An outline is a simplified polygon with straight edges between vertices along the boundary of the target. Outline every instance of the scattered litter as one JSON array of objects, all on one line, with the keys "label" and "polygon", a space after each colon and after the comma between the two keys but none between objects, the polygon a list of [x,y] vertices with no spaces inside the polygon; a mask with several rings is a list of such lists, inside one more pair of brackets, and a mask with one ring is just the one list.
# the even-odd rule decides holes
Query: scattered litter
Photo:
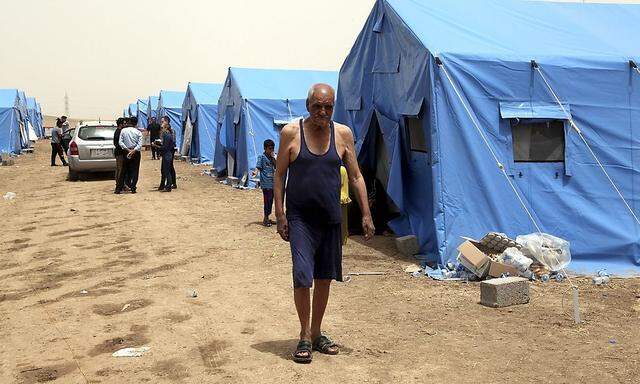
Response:
[{"label": "scattered litter", "polygon": [[9,201],[13,200],[17,196],[16,193],[12,192],[7,192],[3,197],[5,201]]},{"label": "scattered litter", "polygon": [[413,274],[413,273],[422,271],[422,267],[416,264],[411,264],[405,268],[405,272],[408,273]]},{"label": "scattered litter", "polygon": [[126,304],[125,304],[121,310],[121,312],[123,312],[131,306],[132,305],[128,303]]},{"label": "scattered litter", "polygon": [[561,270],[568,266],[571,260],[570,247],[569,242],[560,238],[544,233],[534,233],[516,237],[516,242],[522,245],[522,253],[526,256],[536,260],[548,268],[552,271],[556,272]]},{"label": "scattered litter", "polygon": [[198,295],[197,291],[194,289],[188,289],[187,292],[187,297],[189,297],[196,298]]},{"label": "scattered litter", "polygon": [[73,208],[71,208],[70,211],[73,212],[77,212],[77,210]]},{"label": "scattered litter", "polygon": [[144,354],[150,350],[150,347],[140,347],[138,348],[124,348],[117,351],[112,354],[112,357],[140,357]]},{"label": "scattered litter", "polygon": [[610,277],[608,276],[596,276],[592,278],[592,283],[597,286],[604,285],[608,284],[610,281]]},{"label": "scattered litter", "polygon": [[377,276],[386,275],[386,272],[351,272],[353,273],[349,273],[344,276],[343,277],[343,282],[346,283],[350,282],[352,280],[352,276]]},{"label": "scattered litter", "polygon": [[81,289],[80,294],[84,294],[82,295],[87,294],[88,294],[88,291],[86,290],[82,290]]},{"label": "scattered litter", "polygon": [[617,340],[615,339],[610,339],[609,342],[609,344],[617,344]]}]

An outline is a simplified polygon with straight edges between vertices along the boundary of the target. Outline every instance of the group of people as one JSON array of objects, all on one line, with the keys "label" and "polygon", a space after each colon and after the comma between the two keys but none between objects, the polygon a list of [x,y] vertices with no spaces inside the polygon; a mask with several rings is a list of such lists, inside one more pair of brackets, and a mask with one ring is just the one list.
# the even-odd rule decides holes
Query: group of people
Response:
[{"label": "group of people", "polygon": [[56,155],[60,158],[63,166],[68,166],[67,162],[64,155],[68,149],[68,141],[65,136],[68,136],[69,130],[69,124],[67,120],[67,116],[62,116],[56,119],[56,125],[51,131],[51,166],[56,166]]},{"label": "group of people", "polygon": [[[138,121],[137,117],[117,118],[113,142],[115,148],[114,153],[116,161],[115,194],[121,194],[126,191],[136,194],[142,150],[144,139],[142,132],[136,128]],[[177,187],[175,170],[173,162],[176,146],[175,133],[172,128],[168,117],[162,117],[160,126],[156,121],[155,117],[151,117],[148,129],[151,143],[152,159],[162,158],[161,171],[161,180],[158,190],[165,192],[169,192]]]}]

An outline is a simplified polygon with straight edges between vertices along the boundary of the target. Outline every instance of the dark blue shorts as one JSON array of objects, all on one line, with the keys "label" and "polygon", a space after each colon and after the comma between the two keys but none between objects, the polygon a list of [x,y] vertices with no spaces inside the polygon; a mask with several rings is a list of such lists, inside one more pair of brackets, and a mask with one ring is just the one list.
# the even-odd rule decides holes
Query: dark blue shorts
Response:
[{"label": "dark blue shorts", "polygon": [[311,288],[314,279],[322,279],[342,281],[342,251],[341,224],[311,223],[298,219],[288,219],[290,247],[291,245],[293,280],[294,288]]}]

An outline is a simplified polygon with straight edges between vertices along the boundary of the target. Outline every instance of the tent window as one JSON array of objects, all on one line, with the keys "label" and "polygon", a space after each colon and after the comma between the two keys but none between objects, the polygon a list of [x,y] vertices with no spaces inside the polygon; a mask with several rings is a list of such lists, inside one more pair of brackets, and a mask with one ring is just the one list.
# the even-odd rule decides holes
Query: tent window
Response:
[{"label": "tent window", "polygon": [[565,144],[564,123],[560,120],[552,120],[544,122],[525,122],[516,120],[512,125],[512,131],[514,158],[514,162],[564,162],[564,152]]},{"label": "tent window", "polygon": [[422,119],[414,117],[405,117],[405,126],[408,132],[407,138],[409,138],[410,146],[410,151],[423,152],[428,152],[427,143],[422,123]]}]

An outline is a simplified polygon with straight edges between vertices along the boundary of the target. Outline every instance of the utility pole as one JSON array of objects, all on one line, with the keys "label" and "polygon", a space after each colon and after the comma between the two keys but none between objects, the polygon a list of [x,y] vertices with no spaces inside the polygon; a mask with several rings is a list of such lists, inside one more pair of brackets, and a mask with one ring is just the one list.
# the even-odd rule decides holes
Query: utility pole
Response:
[{"label": "utility pole", "polygon": [[65,116],[69,116],[69,100],[67,92],[65,90],[64,103]]}]

